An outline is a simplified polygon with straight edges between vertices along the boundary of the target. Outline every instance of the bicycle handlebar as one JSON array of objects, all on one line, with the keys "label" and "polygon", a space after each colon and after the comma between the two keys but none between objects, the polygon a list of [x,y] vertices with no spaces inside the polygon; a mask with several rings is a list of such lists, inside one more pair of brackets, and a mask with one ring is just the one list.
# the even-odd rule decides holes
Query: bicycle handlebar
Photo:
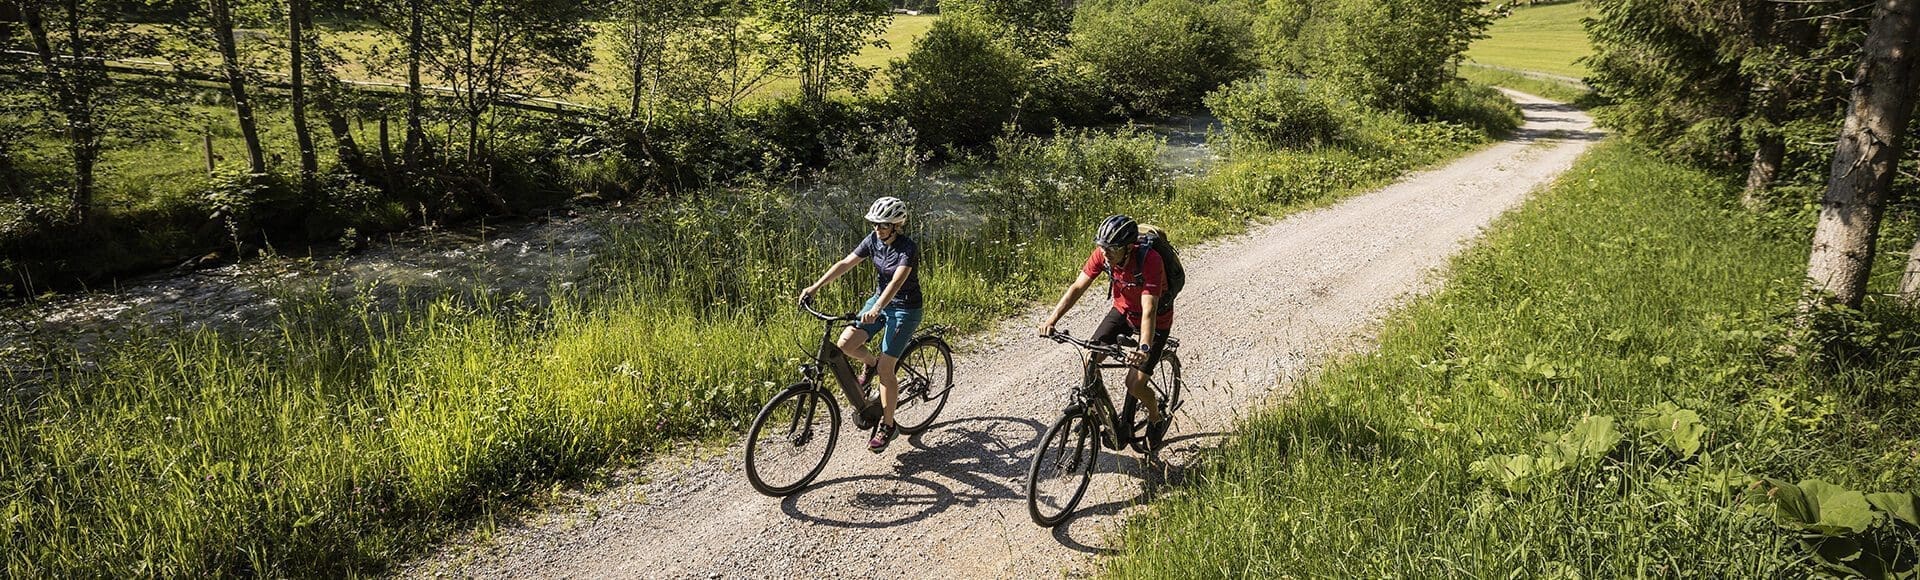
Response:
[{"label": "bicycle handlebar", "polygon": [[799,301],[800,307],[805,311],[820,320],[830,322],[848,322],[856,320],[856,316],[852,313],[836,316],[823,313],[815,309],[812,305],[811,299]]},{"label": "bicycle handlebar", "polygon": [[1056,330],[1047,337],[1059,343],[1074,345],[1092,352],[1103,354],[1120,358],[1124,358],[1126,353],[1124,348],[1118,345],[1099,343],[1094,343],[1074,338],[1065,331]]}]

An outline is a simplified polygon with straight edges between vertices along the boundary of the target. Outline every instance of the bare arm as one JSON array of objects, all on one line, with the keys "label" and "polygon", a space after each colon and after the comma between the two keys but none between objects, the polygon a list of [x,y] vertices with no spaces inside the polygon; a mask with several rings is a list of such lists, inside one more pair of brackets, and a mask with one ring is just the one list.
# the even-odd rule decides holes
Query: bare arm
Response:
[{"label": "bare arm", "polygon": [[1077,302],[1094,281],[1093,277],[1081,272],[1076,280],[1065,291],[1053,311],[1039,329],[1039,335],[1044,336],[1052,334],[1055,325]]},{"label": "bare arm", "polygon": [[869,324],[878,316],[878,312],[889,304],[897,293],[904,285],[914,268],[907,266],[900,266],[895,273],[874,304],[873,308],[867,312],[862,314],[862,321]]},{"label": "bare arm", "polygon": [[[846,257],[830,266],[826,272],[812,285],[803,289],[799,297],[801,301],[806,301],[822,287],[830,283],[857,265],[863,258],[850,252]],[[898,284],[897,276],[895,284]]]}]

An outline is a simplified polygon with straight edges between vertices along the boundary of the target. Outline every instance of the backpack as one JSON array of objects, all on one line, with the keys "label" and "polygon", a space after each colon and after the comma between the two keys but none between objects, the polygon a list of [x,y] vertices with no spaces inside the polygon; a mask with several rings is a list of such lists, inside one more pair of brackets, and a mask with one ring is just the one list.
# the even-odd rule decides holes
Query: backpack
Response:
[{"label": "backpack", "polygon": [[[1148,249],[1158,253],[1162,260],[1168,288],[1162,295],[1156,298],[1157,310],[1161,312],[1171,312],[1174,300],[1184,287],[1185,273],[1176,249],[1167,238],[1166,232],[1156,226],[1141,224],[1139,230],[1141,241],[1137,255],[1130,262],[1134,284],[1144,284],[1144,262]],[[1108,275],[1110,279],[1114,276],[1109,267]],[[1111,298],[1112,289],[1111,284],[1108,290]]]}]

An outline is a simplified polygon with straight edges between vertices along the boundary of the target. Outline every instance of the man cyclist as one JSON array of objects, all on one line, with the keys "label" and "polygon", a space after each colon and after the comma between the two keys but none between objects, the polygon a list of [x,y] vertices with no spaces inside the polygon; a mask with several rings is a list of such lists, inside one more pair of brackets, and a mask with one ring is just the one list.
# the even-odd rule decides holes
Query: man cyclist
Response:
[{"label": "man cyclist", "polygon": [[[1158,252],[1141,242],[1138,224],[1127,215],[1113,215],[1104,219],[1093,238],[1096,248],[1089,256],[1076,280],[1067,287],[1056,307],[1038,329],[1040,337],[1052,336],[1055,325],[1074,305],[1102,272],[1107,272],[1112,290],[1112,308],[1093,333],[1091,341],[1112,344],[1125,334],[1141,337],[1135,350],[1129,353],[1127,363],[1132,366],[1126,377],[1127,391],[1142,403],[1149,421],[1148,438],[1156,446],[1165,433],[1167,421],[1152,390],[1146,386],[1146,381],[1161,358],[1172,321],[1171,303],[1165,300],[1169,291],[1164,262]],[[1090,364],[1100,364],[1102,356],[1096,355]]]},{"label": "man cyclist", "polygon": [[[864,259],[871,258],[876,268],[877,286],[873,296],[862,306],[858,325],[848,327],[836,343],[848,357],[866,365],[860,381],[863,386],[877,377],[881,385],[882,418],[869,442],[870,450],[877,453],[884,449],[897,434],[894,413],[899,392],[897,374],[898,361],[922,319],[922,294],[918,276],[920,251],[916,243],[903,232],[909,211],[905,202],[893,197],[882,197],[873,203],[865,217],[873,229],[847,256],[833,264],[815,283],[801,291],[799,299],[805,303],[824,286],[852,269]],[[881,336],[881,355],[868,350],[866,343],[877,333]]]}]

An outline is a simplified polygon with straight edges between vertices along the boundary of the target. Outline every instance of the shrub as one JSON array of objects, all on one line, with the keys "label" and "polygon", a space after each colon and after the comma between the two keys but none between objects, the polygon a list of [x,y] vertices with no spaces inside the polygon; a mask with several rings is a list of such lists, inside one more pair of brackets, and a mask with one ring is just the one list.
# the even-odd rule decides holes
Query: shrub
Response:
[{"label": "shrub", "polygon": [[1231,143],[1236,147],[1269,145],[1283,147],[1309,147],[1330,141],[1339,133],[1340,125],[1331,102],[1323,96],[1310,91],[1305,81],[1273,75],[1266,75],[1235,82],[1207,95],[1205,101],[1208,108],[1226,127]]},{"label": "shrub", "polygon": [[971,19],[950,17],[937,20],[926,34],[915,42],[913,49],[905,59],[893,62],[888,72],[893,89],[892,100],[919,135],[922,146],[930,148],[945,145],[973,146],[985,143],[1011,118],[1027,72],[1025,59],[1008,46],[997,40],[987,27]]},{"label": "shrub", "polygon": [[1118,107],[1129,115],[1151,115],[1181,112],[1199,105],[1205,93],[1223,84],[1254,73],[1252,24],[1248,15],[1228,3],[1215,4],[1196,0],[1149,0],[1138,5],[1110,4],[1084,6],[1076,22],[1070,59],[1085,63],[1112,91]]},{"label": "shrub", "polygon": [[1476,128],[1492,136],[1503,135],[1519,127],[1522,117],[1519,106],[1497,90],[1489,86],[1461,81],[1455,81],[1442,86],[1435,94],[1432,100],[1433,116],[1439,119],[1457,122]]}]

